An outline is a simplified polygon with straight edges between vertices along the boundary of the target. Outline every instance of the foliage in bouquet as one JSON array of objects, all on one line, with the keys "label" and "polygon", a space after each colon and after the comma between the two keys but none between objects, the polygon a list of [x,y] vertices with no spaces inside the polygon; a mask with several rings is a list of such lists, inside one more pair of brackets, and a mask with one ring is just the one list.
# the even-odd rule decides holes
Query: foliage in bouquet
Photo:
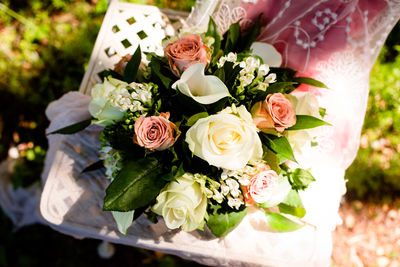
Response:
[{"label": "foliage in bouquet", "polygon": [[[177,37],[167,41],[163,58],[147,52],[145,61],[139,45],[134,55],[124,56],[113,70],[106,70],[100,73],[104,83],[94,86],[89,110],[93,118],[92,122],[105,127],[100,137],[102,144],[101,157],[111,184],[107,187],[103,210],[112,211],[120,231],[124,233],[134,220],[144,213],[153,221],[162,216],[168,228],[189,231],[203,228],[205,224],[218,237],[224,236],[239,224],[246,214],[248,206],[254,206],[265,211],[266,220],[273,229],[280,231],[293,231],[305,225],[300,220],[306,213],[298,191],[306,189],[314,179],[309,171],[299,168],[292,169],[287,166],[296,161],[293,150],[301,151],[302,145],[313,142],[309,129],[327,124],[321,118],[322,111],[313,95],[296,95],[291,93],[302,83],[325,88],[322,83],[310,78],[296,76],[296,71],[286,68],[280,68],[281,56],[270,44],[254,42],[260,31],[258,20],[250,29],[242,30],[239,23],[232,24],[228,31],[221,36],[211,17],[207,31],[194,34],[195,29],[183,29]],[[90,122],[86,121],[56,132],[67,133],[87,126]],[[89,171],[100,164],[96,163]]]}]

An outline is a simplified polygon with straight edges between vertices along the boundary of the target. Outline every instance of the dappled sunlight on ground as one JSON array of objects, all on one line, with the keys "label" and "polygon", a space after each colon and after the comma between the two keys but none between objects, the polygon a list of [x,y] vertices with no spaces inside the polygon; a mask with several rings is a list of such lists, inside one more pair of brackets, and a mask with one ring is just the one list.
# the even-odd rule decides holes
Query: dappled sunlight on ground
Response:
[{"label": "dappled sunlight on ground", "polygon": [[342,267],[352,266],[359,267],[365,266],[394,267],[400,266],[400,199],[398,199],[389,204],[374,204],[357,201],[343,203],[340,209],[340,213],[344,223],[335,230],[333,237],[334,242],[333,247],[333,266]]}]

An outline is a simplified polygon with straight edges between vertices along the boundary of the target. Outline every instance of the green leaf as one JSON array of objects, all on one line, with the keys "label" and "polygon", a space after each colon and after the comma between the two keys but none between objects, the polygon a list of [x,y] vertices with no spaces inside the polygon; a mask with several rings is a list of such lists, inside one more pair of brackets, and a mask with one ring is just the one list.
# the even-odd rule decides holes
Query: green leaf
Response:
[{"label": "green leaf", "polygon": [[175,94],[172,98],[171,96],[171,102],[174,103],[179,103],[179,105],[175,105],[177,110],[182,114],[187,117],[190,117],[195,114],[203,112],[207,112],[207,110],[205,106],[197,102],[192,98],[190,97],[185,95],[179,91],[176,91],[176,96]]},{"label": "green leaf", "polygon": [[287,130],[298,130],[309,129],[325,125],[332,125],[318,118],[312,116],[306,115],[296,115],[296,124],[291,127],[286,129]]},{"label": "green leaf", "polygon": [[266,212],[267,220],[268,224],[274,229],[281,232],[288,232],[297,230],[303,227],[305,225],[300,223],[296,222],[289,218],[281,214],[273,212]]},{"label": "green leaf", "polygon": [[326,113],[326,109],[321,107],[319,109],[319,113],[322,118],[324,117]]},{"label": "green leaf", "polygon": [[180,177],[186,172],[183,167],[183,163],[181,163],[178,168],[178,166],[172,166],[171,171],[171,172],[174,176],[175,177]]},{"label": "green leaf", "polygon": [[[162,66],[163,62],[159,59],[155,57],[152,57],[151,61],[149,64],[149,66],[151,70],[151,74],[153,81],[154,79],[157,84],[162,84],[166,89],[169,88],[170,85],[172,81],[173,80],[162,72]],[[171,72],[170,70],[167,71]]]},{"label": "green leaf", "polygon": [[212,114],[216,113],[220,111],[226,107],[226,103],[227,103],[229,99],[228,97],[225,97],[212,104],[204,105],[204,106],[206,109],[208,114]]},{"label": "green leaf", "polygon": [[296,82],[276,82],[272,84],[271,84],[268,86],[266,91],[268,94],[279,93],[288,94],[293,91],[296,87],[293,85],[298,85],[298,83]]},{"label": "green leaf", "polygon": [[138,71],[141,61],[141,52],[140,45],[139,45],[131,59],[127,64],[124,73],[124,79],[127,83],[131,83],[135,81],[137,76]]},{"label": "green leaf", "polygon": [[280,170],[279,165],[279,159],[276,154],[267,147],[265,146],[263,146],[263,152],[264,150],[263,159],[270,167],[270,168],[279,174]]},{"label": "green leaf", "polygon": [[242,69],[238,64],[235,68],[234,65],[234,63],[230,62],[225,62],[224,67],[225,81],[224,82],[227,87],[231,89],[230,92],[233,89],[237,76]]},{"label": "green leaf", "polygon": [[54,131],[47,134],[47,135],[54,134],[73,134],[78,132],[84,129],[90,125],[92,120],[93,119],[89,119],[71,125]]},{"label": "green leaf", "polygon": [[148,220],[154,224],[156,224],[158,221],[158,217],[156,216],[159,216],[155,213],[151,211],[151,209],[149,209],[149,210],[144,212],[145,215]]},{"label": "green leaf", "polygon": [[281,213],[289,214],[297,217],[300,218],[304,217],[306,213],[306,211],[304,208],[300,207],[296,207],[288,205],[284,203],[280,203],[278,206]]},{"label": "green leaf", "polygon": [[302,168],[297,168],[291,175],[291,181],[294,188],[298,190],[303,190],[307,188],[311,182],[315,181],[315,179],[311,173],[307,170],[301,169]]},{"label": "green leaf", "polygon": [[291,206],[298,207],[303,207],[303,205],[302,201],[298,192],[294,190],[291,190],[287,195],[285,199],[282,203],[284,203]]},{"label": "green leaf", "polygon": [[292,69],[288,68],[281,68],[271,67],[270,70],[271,73],[275,73],[277,76],[277,81],[280,82],[293,82],[294,77],[296,73],[296,71]]},{"label": "green leaf", "polygon": [[163,179],[159,179],[162,175],[162,170],[161,165],[157,159],[149,157],[151,158],[143,158],[136,161],[131,161],[127,163],[106,190],[106,195],[104,201],[104,205],[103,210],[126,211],[131,211],[149,204],[156,197],[167,182]]},{"label": "green leaf", "polygon": [[199,119],[204,118],[209,116],[210,115],[206,112],[203,112],[195,114],[188,119],[186,123],[186,126],[191,126],[195,124]]},{"label": "green leaf", "polygon": [[252,44],[260,34],[260,29],[261,27],[260,22],[262,15],[263,14],[260,14],[257,19],[250,31],[243,39],[243,43],[242,50],[248,50]]},{"label": "green leaf", "polygon": [[233,47],[236,47],[236,45],[239,39],[240,35],[240,27],[239,23],[236,23],[232,24],[229,30],[229,39],[231,42]]},{"label": "green leaf", "polygon": [[214,48],[213,52],[212,57],[215,57],[218,53],[220,49],[221,45],[221,37],[218,31],[217,25],[216,24],[214,20],[210,16],[208,27],[206,34],[206,36],[210,36],[214,38],[214,42],[213,46]]},{"label": "green leaf", "polygon": [[213,214],[209,214],[209,217],[207,221],[207,225],[213,234],[218,237],[221,237],[227,234],[235,228],[242,220],[247,213],[247,208],[243,209],[245,210],[235,212],[223,213],[218,213],[215,208]]},{"label": "green leaf", "polygon": [[301,199],[298,192],[292,189],[286,197],[285,200],[278,205],[280,212],[288,214],[301,218],[306,214],[306,210],[305,210]]},{"label": "green leaf", "polygon": [[106,78],[110,76],[113,78],[120,80],[123,80],[123,76],[113,70],[109,69],[108,70],[104,70],[98,73],[98,75],[102,81]]},{"label": "green leaf", "polygon": [[160,177],[162,179],[163,179],[168,182],[177,182],[176,176],[171,173],[167,173],[167,174]]},{"label": "green leaf", "polygon": [[305,77],[295,77],[293,80],[298,83],[303,84],[311,85],[317,87],[324,88],[328,88],[325,84],[317,80],[311,78]]},{"label": "green leaf", "polygon": [[133,221],[134,221],[142,215],[149,207],[149,205],[146,205],[144,206],[134,210]]},{"label": "green leaf", "polygon": [[239,23],[232,23],[227,33],[226,37],[226,41],[224,49],[224,54],[226,54],[230,52],[235,52],[235,49],[237,45],[237,43],[240,38],[240,28]]},{"label": "green leaf", "polygon": [[214,72],[214,76],[217,76],[221,81],[225,83],[225,73],[224,68],[220,68],[218,69]]},{"label": "green leaf", "polygon": [[278,136],[261,133],[261,139],[266,146],[271,150],[276,153],[279,157],[296,162],[292,148],[288,140],[285,136],[278,137]]},{"label": "green leaf", "polygon": [[117,224],[118,229],[122,234],[126,235],[127,230],[131,225],[133,221],[134,211],[121,212],[117,211],[112,211],[112,214]]},{"label": "green leaf", "polygon": [[100,160],[90,165],[84,169],[83,169],[81,173],[84,173],[100,169],[101,168],[104,166],[104,161],[102,160]]}]

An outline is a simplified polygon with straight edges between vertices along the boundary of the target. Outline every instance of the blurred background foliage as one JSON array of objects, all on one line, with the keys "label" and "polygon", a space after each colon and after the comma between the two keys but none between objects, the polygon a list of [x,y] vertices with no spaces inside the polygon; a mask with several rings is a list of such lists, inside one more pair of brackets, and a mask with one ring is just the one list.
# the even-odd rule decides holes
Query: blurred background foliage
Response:
[{"label": "blurred background foliage", "polygon": [[371,72],[370,79],[370,90],[367,109],[357,158],[346,172],[348,194],[347,195],[348,199],[354,199],[369,200],[375,202],[391,202],[393,198],[400,196],[400,53],[400,22],[394,28],[388,38]]},{"label": "blurred background foliage", "polygon": [[[20,160],[12,177],[15,187],[29,185],[39,179],[47,146],[45,132],[48,122],[44,114],[46,106],[66,92],[78,89],[90,56],[99,29],[108,4],[106,0],[0,0],[0,161],[8,156],[10,149],[19,153]],[[400,196],[400,73],[400,24],[397,24],[388,39],[371,73],[369,103],[358,155],[354,163],[346,173],[348,193],[347,198],[374,201],[390,201],[393,197]],[[49,258],[47,262],[63,266],[75,264],[78,257],[83,266],[90,263],[102,266],[112,266],[129,262],[133,265],[181,266],[188,263],[177,258],[138,249],[119,246],[116,259],[112,262],[99,260],[95,252],[97,241],[92,240],[78,241],[66,236],[59,234],[44,226],[30,226],[13,233],[11,223],[0,211],[0,266],[28,266],[45,265],[46,261],[38,258],[38,254],[55,255],[66,255],[59,259]],[[127,2],[156,5],[160,7],[189,11],[195,0],[132,0]],[[64,247],[79,246],[72,252],[65,252]],[[46,245],[37,246],[43,239],[46,235]],[[39,251],[45,247],[51,251]]]}]

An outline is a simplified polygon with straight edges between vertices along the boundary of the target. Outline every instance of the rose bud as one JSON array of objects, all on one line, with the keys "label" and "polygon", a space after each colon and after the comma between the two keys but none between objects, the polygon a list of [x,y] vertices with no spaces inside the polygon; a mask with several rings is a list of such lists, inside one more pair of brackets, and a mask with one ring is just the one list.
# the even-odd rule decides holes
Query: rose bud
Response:
[{"label": "rose bud", "polygon": [[209,52],[209,48],[203,43],[199,35],[191,34],[183,37],[172,43],[168,44],[165,50],[169,60],[169,64],[172,72],[178,77],[180,76],[180,73],[187,69],[190,66],[196,63],[203,63],[207,66],[210,61],[211,55]]},{"label": "rose bud", "polygon": [[159,116],[143,117],[139,117],[136,121],[134,126],[135,132],[133,139],[134,143],[151,150],[157,150],[159,151],[167,149],[173,145],[179,137],[180,133],[178,129],[175,124],[169,121],[169,113],[163,113]]},{"label": "rose bud", "polygon": [[292,104],[286,96],[280,93],[277,93],[268,95],[265,101],[258,102],[252,107],[251,112],[254,122],[258,129],[262,131],[269,129],[275,129],[279,132],[283,132],[287,128],[293,126],[296,122],[296,116],[295,111]]}]

